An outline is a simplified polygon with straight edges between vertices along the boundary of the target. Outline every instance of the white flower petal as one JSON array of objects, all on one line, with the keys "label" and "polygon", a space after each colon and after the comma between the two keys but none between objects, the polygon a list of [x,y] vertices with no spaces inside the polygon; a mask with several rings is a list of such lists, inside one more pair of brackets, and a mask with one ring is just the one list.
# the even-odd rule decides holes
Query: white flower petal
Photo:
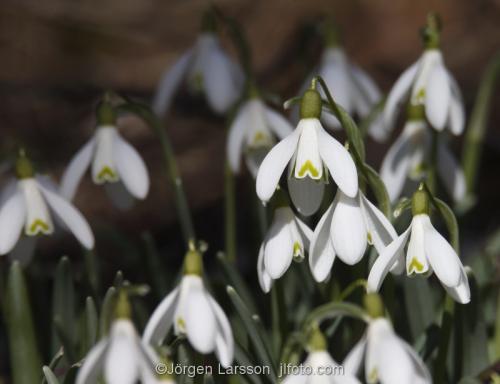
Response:
[{"label": "white flower petal", "polygon": [[364,93],[364,97],[368,98],[370,104],[374,104],[378,102],[381,98],[381,93],[378,87],[371,77],[362,69],[358,65],[350,64],[351,72],[355,79],[358,85]]},{"label": "white flower petal", "polygon": [[358,178],[355,164],[351,156],[345,147],[323,130],[318,120],[317,126],[319,145],[319,150],[322,158],[330,172],[333,179],[343,193],[350,197],[355,197],[358,191]]},{"label": "white flower petal", "polygon": [[301,133],[296,153],[293,176],[298,179],[302,179],[308,177],[315,180],[320,180],[323,176],[323,166],[319,151],[317,126],[320,124],[318,119],[307,118],[309,119],[301,119],[297,128],[301,130]]},{"label": "white flower petal", "polygon": [[94,248],[94,237],[90,226],[80,212],[70,203],[63,198],[47,189],[39,184],[38,185],[50,207],[62,222],[66,225],[69,230],[85,248],[90,249]]},{"label": "white flower petal", "polygon": [[226,150],[227,157],[231,168],[234,173],[238,173],[240,169],[240,165],[244,142],[245,137],[251,123],[252,123],[249,119],[250,116],[248,112],[249,103],[247,102],[240,108],[230,127],[227,141]]},{"label": "white flower petal", "polygon": [[310,229],[308,225],[303,222],[302,220],[297,217],[294,217],[294,220],[301,238],[304,244],[306,250],[309,252],[310,243],[312,239],[313,235],[313,231]]},{"label": "white flower petal", "polygon": [[272,285],[272,279],[265,269],[264,260],[264,253],[265,243],[263,243],[260,247],[258,256],[257,267],[258,278],[261,289],[266,293],[270,292]]},{"label": "white flower petal", "polygon": [[99,341],[88,353],[82,365],[78,371],[75,383],[78,384],[95,384],[101,373],[102,368],[104,365],[104,361],[103,356],[105,355],[108,344],[108,339],[106,338]]},{"label": "white flower petal", "polygon": [[366,336],[363,336],[361,340],[355,344],[355,345],[348,354],[344,360],[343,364],[345,372],[353,375],[357,375],[359,373],[365,352],[366,344]]},{"label": "white flower petal", "polygon": [[425,227],[425,218],[429,217],[426,215],[417,215],[413,217],[411,224],[411,230],[410,239],[408,245],[406,261],[406,270],[408,275],[417,274],[426,274],[429,270],[429,264],[426,257],[424,233]]},{"label": "white flower petal", "polygon": [[459,135],[463,132],[465,123],[465,114],[463,98],[459,87],[456,81],[451,73],[447,72],[448,78],[451,88],[451,94],[449,112],[448,120],[450,131],[455,135]]},{"label": "white flower petal", "polygon": [[279,113],[270,108],[265,107],[265,113],[269,123],[269,126],[274,133],[276,134],[279,139],[283,139],[293,132],[293,127],[287,119]]},{"label": "white flower petal", "polygon": [[115,158],[114,154],[115,148],[114,144],[117,133],[116,127],[113,125],[107,125],[103,126],[99,126],[96,131],[94,136],[95,138],[95,146],[91,168],[92,179],[95,184],[101,185],[107,182],[115,182],[119,180],[118,173],[116,169]]},{"label": "white flower petal", "polygon": [[471,296],[470,288],[467,275],[465,270],[463,266],[461,266],[461,273],[459,285],[456,287],[448,287],[444,284],[443,286],[450,296],[456,301],[462,304],[466,304],[470,302]]},{"label": "white flower petal", "polygon": [[337,200],[337,196],[333,203],[328,208],[319,221],[315,228],[311,242],[309,254],[309,265],[314,278],[318,282],[325,281],[329,274],[336,256],[330,237],[330,231],[331,221]]},{"label": "white flower petal", "polygon": [[427,82],[425,100],[425,110],[427,118],[433,127],[438,130],[443,130],[447,120],[450,102],[451,92],[447,73],[441,61],[438,61],[429,74],[429,77]]},{"label": "white flower petal", "polygon": [[360,198],[362,211],[365,219],[369,237],[378,252],[379,253],[398,236],[394,228],[390,222],[381,211],[366,198],[362,192],[360,192]]},{"label": "white flower petal", "polygon": [[137,151],[116,132],[114,136],[114,153],[117,171],[123,183],[129,192],[137,199],[144,199],[149,191],[150,180],[145,163]]},{"label": "white flower petal", "polygon": [[400,104],[403,103],[409,92],[418,70],[419,66],[419,61],[417,61],[402,73],[392,88],[388,95],[383,112],[385,129],[389,132],[393,130]]},{"label": "white flower petal", "polygon": [[360,261],[364,254],[367,244],[367,232],[361,208],[357,197],[351,198],[347,196],[339,190],[338,193],[338,201],[332,217],[331,228],[331,239],[336,253],[340,259],[349,265],[353,265]]},{"label": "white flower petal", "polygon": [[132,196],[124,185],[122,181],[117,182],[104,184],[104,189],[111,201],[114,206],[121,210],[129,210],[134,205],[135,201],[133,196]]},{"label": "white flower petal", "polygon": [[216,353],[220,362],[222,366],[226,368],[230,366],[233,360],[234,352],[234,341],[232,332],[230,324],[227,317],[222,309],[216,301],[209,295],[209,300],[215,315],[217,322],[217,334],[215,342],[216,344]]},{"label": "white flower petal", "polygon": [[438,142],[437,165],[438,171],[441,178],[446,189],[455,202],[459,202],[465,198],[466,188],[465,175],[460,165],[456,160],[444,142],[440,141]]},{"label": "white flower petal", "polygon": [[154,112],[161,117],[165,114],[170,107],[174,94],[185,76],[193,57],[193,50],[191,49],[183,54],[162,76],[159,83],[152,103]]},{"label": "white flower petal", "polygon": [[415,369],[416,373],[418,373],[420,381],[415,381],[416,384],[432,384],[432,378],[429,371],[427,367],[420,356],[418,356],[414,349],[402,339],[399,340],[401,344],[411,359]]},{"label": "white flower petal", "polygon": [[113,323],[110,336],[108,349],[105,357],[104,370],[104,376],[107,384],[135,384],[139,376],[139,372],[138,361],[139,357],[138,350],[135,338],[135,331],[129,320],[118,320]]},{"label": "white flower petal", "polygon": [[148,322],[144,330],[142,338],[143,342],[148,344],[159,345],[162,343],[174,321],[174,316],[177,306],[179,295],[179,288],[175,288],[171,293],[166,296],[158,306],[150,317]]},{"label": "white flower petal", "polygon": [[2,206],[0,210],[0,256],[9,253],[14,247],[18,241],[26,220],[26,207],[21,192],[16,192],[10,196]]},{"label": "white flower petal", "polygon": [[2,207],[8,199],[18,191],[18,181],[16,177],[10,177],[7,182],[4,182],[4,185],[1,192],[0,199],[0,207]]},{"label": "white flower petal", "polygon": [[281,176],[287,165],[295,152],[300,135],[300,130],[296,129],[294,132],[281,141],[275,146],[271,150],[264,159],[259,169],[256,181],[256,191],[260,200],[267,202],[273,195],[278,185]]},{"label": "white flower petal", "polygon": [[293,219],[293,212],[287,207],[285,208],[277,208],[274,214],[274,219],[268,234],[264,249],[264,261],[265,269],[272,279],[278,279],[284,274],[289,267],[292,261],[294,248],[294,243],[289,225]]},{"label": "white flower petal", "polygon": [[[352,101],[350,91],[351,90],[350,75],[347,69],[347,65],[348,65],[346,56],[342,49],[336,48],[331,48],[324,51],[322,60],[322,64],[320,68],[320,75],[324,80],[335,102],[341,105],[347,112],[352,112]],[[322,89],[320,89],[320,93],[323,98],[326,98]]]},{"label": "white flower petal", "polygon": [[305,216],[309,216],[315,213],[319,208],[323,199],[324,189],[324,183],[318,180],[314,180],[308,177],[301,179],[297,179],[292,176],[287,179],[288,189],[293,205],[295,206],[299,213]]},{"label": "white flower petal", "polygon": [[377,292],[389,270],[400,255],[405,245],[411,230],[411,225],[407,230],[386,247],[380,254],[373,265],[368,277],[367,286],[367,290],[370,292]]},{"label": "white flower petal", "polygon": [[380,142],[384,142],[388,139],[389,135],[388,131],[385,129],[383,117],[381,110],[374,118],[370,124],[368,128],[368,133],[375,141]]},{"label": "white flower petal", "polygon": [[462,264],[458,256],[455,251],[448,242],[432,225],[428,216],[426,216],[424,220],[424,240],[426,255],[436,275],[443,284],[449,287],[456,287],[460,284],[461,268]]},{"label": "white flower petal", "polygon": [[41,189],[35,178],[29,178],[27,179],[21,179],[18,184],[23,195],[26,215],[25,224],[25,234],[32,236],[40,234],[50,235],[54,232],[54,227],[50,213],[46,203],[42,196]]},{"label": "white flower petal", "polygon": [[390,335],[388,334],[384,337],[382,337],[378,340],[377,353],[375,358],[378,370],[378,376],[381,383],[389,384],[413,383],[413,379],[415,378],[415,371],[411,359],[405,351],[402,341],[397,338],[394,334]]},{"label": "white flower petal", "polygon": [[90,165],[95,147],[95,141],[93,137],[76,153],[62,175],[60,186],[60,194],[65,198],[70,201],[73,199],[81,179]]}]

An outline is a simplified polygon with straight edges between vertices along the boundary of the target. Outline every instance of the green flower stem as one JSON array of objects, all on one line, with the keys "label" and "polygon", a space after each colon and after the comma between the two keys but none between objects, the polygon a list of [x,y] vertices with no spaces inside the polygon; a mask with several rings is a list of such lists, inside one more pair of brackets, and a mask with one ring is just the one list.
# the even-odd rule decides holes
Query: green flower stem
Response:
[{"label": "green flower stem", "polygon": [[447,295],[445,301],[441,324],[438,352],[435,362],[433,382],[436,384],[444,384],[446,381],[446,374],[447,358],[452,330],[455,307],[455,303],[451,296]]},{"label": "green flower stem", "polygon": [[357,279],[351,283],[342,291],[338,297],[337,301],[342,302],[349,296],[357,289],[363,287],[366,291],[367,284],[367,280],[365,279]]},{"label": "green flower stem", "polygon": [[476,185],[482,150],[482,146],[487,127],[487,121],[490,114],[491,106],[491,101],[500,72],[500,52],[490,62],[482,78],[479,90],[474,105],[465,136],[465,141],[462,159],[462,163],[465,175],[468,196],[472,196]]},{"label": "green flower stem", "polygon": [[175,200],[175,205],[178,213],[185,242],[188,244],[196,240],[195,232],[189,207],[172,145],[160,119],[146,106],[140,103],[127,100],[127,102],[118,106],[118,111],[130,112],[143,119],[153,130],[158,137],[162,150],[164,163],[169,181],[174,190]]},{"label": "green flower stem", "polygon": [[237,247],[237,235],[236,204],[236,194],[235,177],[227,161],[226,160],[224,177],[225,199],[225,251],[226,257],[229,261],[234,263],[236,261]]},{"label": "green flower stem", "polygon": [[286,336],[287,329],[286,308],[282,280],[279,279],[274,281],[274,284],[271,291],[271,308],[273,348],[276,356],[280,356],[282,346]]}]

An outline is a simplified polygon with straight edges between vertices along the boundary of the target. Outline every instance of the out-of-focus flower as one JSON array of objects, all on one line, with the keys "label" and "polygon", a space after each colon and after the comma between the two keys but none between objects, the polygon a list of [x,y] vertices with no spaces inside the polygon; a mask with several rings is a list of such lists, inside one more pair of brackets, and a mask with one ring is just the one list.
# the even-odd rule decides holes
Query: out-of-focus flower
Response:
[{"label": "out-of-focus flower", "polygon": [[[401,134],[388,151],[382,163],[380,175],[386,186],[391,202],[396,201],[403,191],[408,178],[416,183],[422,180],[428,170],[427,164],[432,157],[432,135],[425,120],[421,119],[409,119],[405,125]],[[465,196],[466,191],[465,178],[463,171],[451,152],[443,138],[437,138],[436,161],[437,174],[447,191],[454,201],[461,201]]]},{"label": "out-of-focus flower", "polygon": [[272,146],[275,144],[275,137],[282,139],[289,135],[293,130],[293,128],[286,118],[265,105],[263,101],[257,97],[252,97],[241,105],[230,127],[226,148],[227,155],[232,171],[235,173],[239,172],[242,154],[244,154],[248,168],[255,178],[259,167],[264,157]]},{"label": "out-of-focus flower", "polygon": [[408,243],[406,258],[406,271],[408,276],[415,274],[429,275],[434,272],[448,293],[458,302],[465,304],[470,301],[470,291],[467,274],[456,252],[448,242],[432,225],[429,215],[429,198],[425,190],[419,189],[414,194],[412,200],[412,208],[413,218],[408,229],[387,246],[380,254],[373,266],[368,277],[368,290],[375,292],[378,291],[388,271],[398,259],[402,253],[406,244]]},{"label": "out-of-focus flower", "polygon": [[311,215],[318,209],[322,199],[325,184],[328,180],[328,172],[340,189],[349,197],[355,197],[358,190],[358,181],[356,167],[348,151],[324,130],[319,119],[321,115],[321,97],[316,90],[310,89],[304,93],[301,103],[301,118],[294,132],[274,146],[264,159],[257,175],[256,188],[258,197],[265,203],[271,198],[275,191],[284,170],[289,165],[288,187],[292,201],[302,215]]},{"label": "out-of-focus flower", "polygon": [[[382,212],[367,199],[360,190],[354,198],[347,196],[339,189],[334,200],[317,224],[311,242],[309,262],[313,276],[319,282],[327,279],[336,256],[347,264],[352,265],[360,261],[365,252],[367,244],[373,244],[379,253],[396,238],[397,234],[392,225]],[[394,271],[401,273],[404,263],[398,263],[394,267]]]},{"label": "out-of-focus flower", "polygon": [[288,205],[282,205],[275,210],[272,224],[260,248],[257,265],[258,276],[260,285],[264,292],[269,292],[271,288],[273,280],[281,277],[287,270],[291,264],[292,260],[302,261],[305,256],[305,252],[309,250],[309,243],[312,236],[312,230],[296,216]]},{"label": "out-of-focus flower", "polygon": [[211,109],[218,113],[226,113],[241,95],[243,89],[244,75],[241,67],[230,58],[223,49],[215,32],[215,21],[211,12],[206,12],[204,20],[203,32],[199,36],[195,46],[182,55],[173,66],[166,71],[159,83],[153,102],[153,109],[158,116],[164,116],[169,109],[175,93],[181,84],[186,81],[192,91],[203,93]]},{"label": "out-of-focus flower", "polygon": [[142,339],[146,344],[157,345],[161,344],[172,326],[176,335],[185,335],[194,349],[201,353],[208,353],[215,352],[222,366],[227,367],[232,363],[234,351],[234,342],[230,324],[223,310],[206,289],[201,276],[202,272],[202,261],[199,252],[191,249],[186,256],[184,267],[184,275],[179,286],[166,296],[151,316],[145,328]]},{"label": "out-of-focus flower", "polygon": [[156,362],[147,346],[143,345],[130,319],[130,308],[127,299],[120,294],[118,301],[116,319],[112,323],[109,335],[98,342],[88,353],[76,377],[76,384],[96,384],[100,377],[104,378],[107,384],[135,384],[138,380],[146,384],[157,384],[161,382],[155,377],[155,366]]},{"label": "out-of-focus flower", "polygon": [[76,193],[79,184],[86,171],[90,166],[93,182],[98,185],[104,185],[106,191],[114,204],[120,208],[129,208],[133,202],[133,198],[144,199],[149,191],[150,180],[145,164],[138,152],[127,142],[122,138],[116,127],[116,116],[112,106],[108,102],[104,101],[99,105],[97,113],[98,125],[94,135],[75,155],[66,169],[62,177],[60,192],[67,199],[71,201]]},{"label": "out-of-focus flower", "polygon": [[6,188],[2,197],[4,201],[0,210],[0,254],[3,255],[11,252],[18,242],[23,233],[27,236],[32,237],[39,235],[51,235],[54,231],[54,226],[51,211],[64,228],[71,232],[85,248],[92,249],[94,245],[94,236],[86,220],[76,208],[48,186],[43,177],[35,174],[32,165],[22,151],[16,162],[17,181]]},{"label": "out-of-focus flower", "polygon": [[415,352],[410,345],[396,335],[391,325],[387,319],[380,317],[370,321],[366,334],[354,347],[345,359],[343,365],[346,372],[355,375],[359,372],[361,366],[364,359],[365,376],[367,384],[395,384],[408,383],[431,384],[432,380],[428,370],[422,360]]}]

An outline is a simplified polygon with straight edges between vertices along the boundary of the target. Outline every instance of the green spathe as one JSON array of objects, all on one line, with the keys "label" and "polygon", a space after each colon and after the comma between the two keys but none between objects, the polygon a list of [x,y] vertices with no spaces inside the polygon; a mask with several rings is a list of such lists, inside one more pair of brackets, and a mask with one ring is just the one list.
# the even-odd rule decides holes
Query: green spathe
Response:
[{"label": "green spathe", "polygon": [[321,116],[322,102],[320,94],[314,89],[309,89],[303,94],[300,105],[300,119],[311,118],[315,118],[319,119]]}]

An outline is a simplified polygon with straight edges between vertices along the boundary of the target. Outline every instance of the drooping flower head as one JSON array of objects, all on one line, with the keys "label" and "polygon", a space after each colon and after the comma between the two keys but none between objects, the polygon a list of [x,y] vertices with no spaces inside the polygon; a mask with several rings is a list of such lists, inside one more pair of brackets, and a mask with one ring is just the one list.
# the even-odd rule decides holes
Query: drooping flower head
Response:
[{"label": "drooping flower head", "polygon": [[455,135],[461,134],[464,127],[464,108],[461,93],[456,81],[444,65],[443,57],[439,47],[440,41],[440,22],[436,14],[430,14],[428,18],[428,22],[422,33],[425,49],[418,61],[405,71],[399,78],[389,93],[383,114],[385,128],[388,132],[392,131],[401,106],[408,102],[410,106],[420,109],[432,128],[441,131],[446,127]]},{"label": "drooping flower head", "polygon": [[176,335],[185,336],[194,349],[203,354],[215,352],[222,366],[227,367],[232,363],[234,351],[234,342],[231,328],[228,320],[222,309],[205,287],[202,278],[202,257],[198,250],[192,248],[186,255],[184,265],[184,275],[179,286],[167,295],[152,314],[145,328],[142,339],[145,343],[155,346],[160,345],[164,340],[172,326]]},{"label": "drooping flower head", "polygon": [[409,228],[393,241],[382,251],[372,267],[368,279],[368,289],[374,292],[378,291],[388,271],[399,258],[403,257],[404,248],[408,244],[406,254],[406,272],[408,276],[417,275],[428,276],[434,272],[447,292],[458,302],[465,304],[470,301],[470,291],[467,274],[457,253],[449,243],[433,226],[430,219],[430,210],[429,197],[427,191],[421,187],[415,193],[412,198],[412,211],[413,217]]},{"label": "drooping flower head", "polygon": [[82,178],[90,166],[92,181],[98,185],[103,185],[112,202],[117,206],[124,209],[131,206],[134,198],[142,200],[146,197],[149,190],[150,181],[146,166],[140,155],[119,133],[117,127],[117,118],[115,110],[109,101],[105,100],[97,107],[97,127],[93,136],[75,155],[63,174],[61,184],[61,193],[68,201],[73,199]]},{"label": "drooping flower head", "polygon": [[153,102],[153,109],[158,116],[163,116],[169,109],[176,91],[183,82],[187,82],[191,91],[200,92],[205,96],[210,107],[217,113],[225,113],[237,100],[241,96],[244,80],[243,72],[239,65],[232,60],[222,48],[216,33],[216,21],[212,11],[207,11],[204,15],[202,25],[203,31],[199,36],[195,45],[180,57],[165,73],[159,83]]},{"label": "drooping flower head", "polygon": [[229,131],[226,148],[227,156],[231,169],[234,173],[238,173],[240,169],[241,158],[244,154],[247,166],[254,177],[256,177],[259,167],[264,157],[275,143],[275,138],[283,139],[293,131],[293,128],[286,118],[267,106],[259,96],[257,91],[254,86],[251,86],[248,98],[241,104],[231,125]]},{"label": "drooping flower head", "polygon": [[264,159],[259,169],[256,182],[257,195],[266,204],[274,193],[284,170],[288,165],[288,188],[292,201],[300,213],[304,215],[310,215],[317,211],[322,199],[325,185],[329,180],[329,173],[341,191],[350,197],[355,197],[358,190],[358,181],[356,168],[353,160],[345,147],[327,133],[320,123],[322,104],[320,94],[316,91],[314,82],[312,88],[304,92],[300,105],[300,120],[294,132],[276,144]]},{"label": "drooping flower head", "polygon": [[42,176],[35,174],[32,163],[21,150],[16,163],[16,169],[17,181],[3,193],[3,204],[0,210],[0,255],[10,253],[23,235],[30,237],[53,234],[54,230],[53,215],[62,227],[70,231],[85,248],[92,249],[94,245],[94,237],[88,223],[79,211],[71,204],[62,197],[47,184]]}]

